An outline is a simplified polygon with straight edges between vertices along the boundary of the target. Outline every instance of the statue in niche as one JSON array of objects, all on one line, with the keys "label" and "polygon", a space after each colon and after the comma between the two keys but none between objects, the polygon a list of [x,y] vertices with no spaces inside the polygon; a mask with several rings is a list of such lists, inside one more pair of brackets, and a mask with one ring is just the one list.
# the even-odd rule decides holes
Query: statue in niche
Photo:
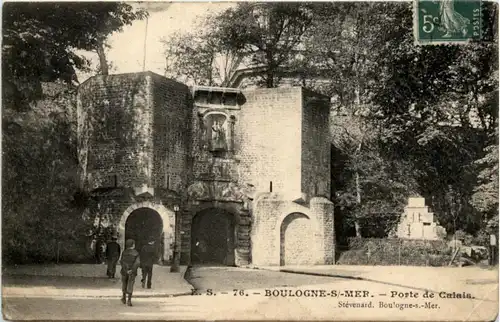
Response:
[{"label": "statue in niche", "polygon": [[226,150],[226,136],[222,121],[216,119],[212,125],[212,150]]}]

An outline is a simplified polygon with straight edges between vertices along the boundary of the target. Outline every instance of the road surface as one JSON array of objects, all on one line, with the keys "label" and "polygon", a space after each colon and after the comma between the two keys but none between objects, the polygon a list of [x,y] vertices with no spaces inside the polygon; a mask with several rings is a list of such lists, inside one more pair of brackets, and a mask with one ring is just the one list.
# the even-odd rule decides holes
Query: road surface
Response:
[{"label": "road surface", "polygon": [[[391,320],[451,320],[481,321],[494,319],[498,311],[498,282],[490,279],[461,280],[460,276],[440,277],[437,270],[435,276],[412,276],[411,268],[407,277],[392,277],[380,280],[346,279],[234,268],[212,267],[203,267],[192,270],[189,279],[196,289],[195,295],[164,298],[143,298],[135,299],[133,308],[121,304],[119,297],[109,299],[83,298],[59,298],[43,297],[31,298],[15,297],[3,298],[2,304],[5,319],[31,319],[70,320],[74,319],[97,320],[214,320],[221,319],[256,320],[271,319],[344,320],[348,319]],[[451,279],[457,282],[450,284]]]}]

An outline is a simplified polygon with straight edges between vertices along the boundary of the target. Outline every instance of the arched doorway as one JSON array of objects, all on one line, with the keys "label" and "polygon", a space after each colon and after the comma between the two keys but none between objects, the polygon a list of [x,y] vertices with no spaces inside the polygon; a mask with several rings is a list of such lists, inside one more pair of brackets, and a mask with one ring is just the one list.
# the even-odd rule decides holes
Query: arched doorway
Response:
[{"label": "arched doorway", "polygon": [[314,250],[313,239],[314,235],[310,218],[304,214],[300,213],[290,213],[282,222],[280,229],[280,265],[304,265],[313,263],[313,254]]},{"label": "arched doorway", "polygon": [[136,249],[139,250],[150,241],[154,240],[157,248],[158,258],[161,258],[162,247],[163,243],[162,239],[163,237],[163,221],[160,215],[154,209],[144,207],[143,208],[139,208],[132,211],[126,220],[125,227],[125,233],[124,240],[133,239],[136,244]]},{"label": "arched doorway", "polygon": [[235,224],[234,215],[224,210],[213,208],[199,212],[195,215],[192,222],[191,249],[191,260],[192,264],[201,264],[222,265],[235,266]]}]

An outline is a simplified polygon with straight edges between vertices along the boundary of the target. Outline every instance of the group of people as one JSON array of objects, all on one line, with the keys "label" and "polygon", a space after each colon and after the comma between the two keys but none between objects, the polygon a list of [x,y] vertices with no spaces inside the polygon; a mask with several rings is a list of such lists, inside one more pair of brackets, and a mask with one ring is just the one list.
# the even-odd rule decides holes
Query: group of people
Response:
[{"label": "group of people", "polygon": [[133,290],[138,268],[141,267],[142,273],[141,283],[143,288],[147,287],[149,290],[152,286],[152,281],[153,265],[155,261],[156,251],[154,244],[154,240],[151,240],[138,251],[135,248],[136,245],[133,239],[126,240],[125,245],[125,250],[121,253],[120,245],[116,242],[117,238],[113,237],[111,242],[108,243],[106,248],[107,274],[108,278],[115,278],[116,268],[118,261],[120,261],[121,269],[120,273],[122,282],[122,303],[132,307],[132,302],[131,302]]}]

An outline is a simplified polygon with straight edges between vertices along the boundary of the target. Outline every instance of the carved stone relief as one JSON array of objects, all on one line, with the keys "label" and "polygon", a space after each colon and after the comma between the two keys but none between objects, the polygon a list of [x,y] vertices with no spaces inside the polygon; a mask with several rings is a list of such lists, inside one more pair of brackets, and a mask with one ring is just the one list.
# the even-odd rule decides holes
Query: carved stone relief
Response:
[{"label": "carved stone relief", "polygon": [[233,162],[222,162],[219,160],[211,160],[209,161],[198,161],[195,163],[194,172],[196,178],[208,180],[224,180],[222,181],[231,180],[237,180],[237,176],[238,174],[236,170],[238,166]]},{"label": "carved stone relief", "polygon": [[208,184],[204,182],[195,182],[195,183],[189,186],[188,189],[188,196],[192,199],[205,199],[209,197],[210,195]]},{"label": "carved stone relief", "polygon": [[222,198],[230,200],[244,201],[246,196],[245,195],[241,187],[235,183],[234,182],[230,182],[225,188],[222,192]]},{"label": "carved stone relief", "polygon": [[234,182],[228,182],[220,181],[206,182],[198,181],[191,185],[188,189],[188,195],[190,199],[197,200],[210,200],[240,202],[246,201],[249,197],[248,193],[249,193],[248,189],[240,186]]}]

